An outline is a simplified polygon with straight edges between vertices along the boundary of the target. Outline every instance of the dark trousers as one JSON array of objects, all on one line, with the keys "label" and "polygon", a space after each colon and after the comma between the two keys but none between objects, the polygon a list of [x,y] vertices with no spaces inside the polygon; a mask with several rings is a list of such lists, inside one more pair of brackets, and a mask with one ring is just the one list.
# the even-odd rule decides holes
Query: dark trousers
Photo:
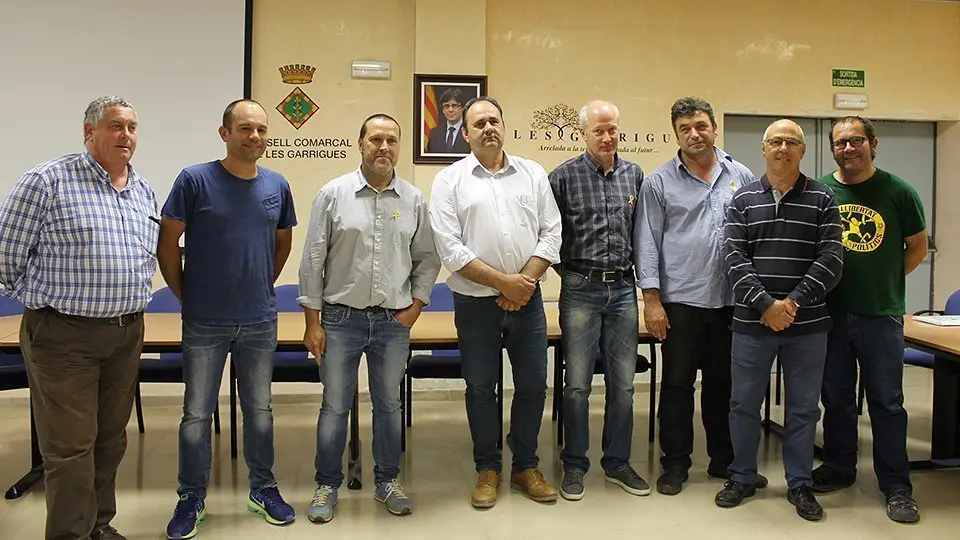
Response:
[{"label": "dark trousers", "polygon": [[664,306],[670,325],[667,336],[662,345],[663,360],[659,417],[660,442],[662,454],[661,463],[664,470],[686,471],[691,467],[694,438],[693,419],[695,407],[694,399],[697,370],[701,370],[701,415],[706,434],[707,452],[710,458],[709,471],[724,472],[733,460],[733,452],[730,435],[729,418],[731,387],[731,335],[732,308],[709,309],[667,302]]},{"label": "dark trousers", "polygon": [[36,311],[27,309],[24,313],[20,334],[21,347],[25,360],[45,473],[45,489],[47,514],[45,539],[50,540],[85,540],[109,523],[116,514],[115,482],[117,470],[126,449],[126,428],[134,401],[143,339],[143,318],[137,318],[124,326],[96,320],[69,317],[47,310]]},{"label": "dark trousers", "polygon": [[539,286],[530,301],[517,312],[506,312],[496,305],[496,297],[471,297],[454,293],[455,318],[462,364],[461,368],[466,384],[466,412],[473,442],[473,453],[476,471],[502,471],[501,453],[498,449],[499,427],[496,389],[500,368],[501,349],[506,347],[511,363],[515,389],[510,412],[510,426],[507,441],[513,455],[512,470],[517,471],[537,467],[539,462],[537,454],[538,438],[543,414],[546,391],[546,351],[547,347],[546,322],[541,293]]},{"label": "dark trousers", "polygon": [[824,464],[842,474],[850,476],[856,475],[858,452],[858,419],[856,405],[857,364],[863,381],[873,436],[873,462],[880,489],[886,495],[903,490],[912,493],[909,462],[906,449],[908,415],[903,406],[904,399],[902,386],[904,341],[903,318],[898,316],[865,316],[849,313],[833,314],[833,330],[829,333],[822,390],[823,414]]}]

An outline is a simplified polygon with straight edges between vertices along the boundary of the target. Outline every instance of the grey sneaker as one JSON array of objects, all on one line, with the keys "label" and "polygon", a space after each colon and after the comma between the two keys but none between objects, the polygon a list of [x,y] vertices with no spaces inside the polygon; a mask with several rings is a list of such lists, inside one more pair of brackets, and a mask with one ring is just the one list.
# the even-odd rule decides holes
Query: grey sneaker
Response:
[{"label": "grey sneaker", "polygon": [[561,496],[566,500],[575,501],[582,499],[584,494],[584,471],[577,469],[572,469],[564,473],[560,489]]},{"label": "grey sneaker", "polygon": [[393,479],[388,482],[377,484],[375,492],[375,500],[384,504],[390,513],[397,516],[412,514],[413,506],[412,501],[406,494],[404,489],[397,479]]},{"label": "grey sneaker", "polygon": [[605,477],[607,481],[621,486],[624,490],[631,494],[639,496],[650,495],[650,488],[646,481],[636,473],[636,471],[628,464],[618,472],[614,473],[606,473]]},{"label": "grey sneaker", "polygon": [[335,507],[338,501],[338,492],[336,488],[326,485],[321,485],[315,490],[313,499],[308,508],[307,513],[308,519],[312,522],[328,522],[333,519]]}]

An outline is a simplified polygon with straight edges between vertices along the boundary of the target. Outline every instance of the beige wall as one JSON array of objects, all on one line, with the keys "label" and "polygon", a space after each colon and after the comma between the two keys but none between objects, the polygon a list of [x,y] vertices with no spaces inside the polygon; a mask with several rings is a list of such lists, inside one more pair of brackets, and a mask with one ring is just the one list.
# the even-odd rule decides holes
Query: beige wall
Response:
[{"label": "beige wall", "polygon": [[[725,112],[826,117],[835,115],[831,83],[831,68],[865,69],[870,106],[863,114],[879,119],[960,120],[960,4],[903,0],[804,0],[788,13],[766,2],[692,0],[683,4],[683,13],[672,0],[600,0],[587,9],[577,0],[494,0],[360,0],[353,2],[306,0],[256,0],[254,29],[253,96],[269,108],[272,138],[348,138],[347,159],[263,159],[263,164],[285,173],[292,184],[301,225],[295,229],[294,250],[280,281],[294,283],[313,196],[323,183],[358,166],[356,139],[360,121],[371,112],[385,111],[401,120],[405,138],[398,171],[428,193],[438,166],[412,165],[412,73],[488,74],[489,92],[504,104],[508,151],[540,160],[549,169],[577,153],[580,145],[566,128],[563,149],[557,149],[556,130],[531,129],[535,112],[560,103],[576,110],[587,99],[599,97],[615,100],[622,112],[621,128],[629,136],[624,155],[650,171],[669,158],[675,148],[668,118],[670,104],[680,95],[699,95],[712,102],[720,120]],[[313,83],[300,86],[321,108],[299,131],[293,128],[272,109],[294,86],[281,83],[278,66],[300,62],[317,68]],[[350,60],[390,60],[393,73],[391,80],[358,80],[350,77]],[[952,262],[948,252],[960,251],[941,233],[936,280],[946,280],[960,268],[960,257]],[[958,154],[943,151],[957,146],[957,129],[942,128],[939,156]],[[938,185],[939,206],[949,205],[950,186]],[[546,283],[547,298],[556,298],[557,279]],[[947,163],[940,163],[940,185],[948,179]]]}]

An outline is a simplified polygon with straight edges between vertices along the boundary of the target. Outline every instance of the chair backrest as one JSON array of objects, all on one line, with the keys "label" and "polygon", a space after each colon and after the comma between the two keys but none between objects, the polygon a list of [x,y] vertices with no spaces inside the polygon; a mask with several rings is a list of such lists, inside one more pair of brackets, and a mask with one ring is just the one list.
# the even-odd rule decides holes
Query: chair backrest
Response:
[{"label": "chair backrest", "polygon": [[163,288],[155,291],[150,301],[146,307],[144,312],[163,313],[176,313],[181,311],[181,305],[179,301],[167,286]]},{"label": "chair backrest", "polygon": [[454,302],[452,293],[445,282],[435,284],[431,292],[430,304],[426,306],[425,311],[454,311]]},{"label": "chair backrest", "polygon": [[[17,300],[0,295],[0,316],[4,316],[19,315],[23,313],[23,305]],[[0,366],[21,366],[25,363],[21,354],[8,354],[0,352]]]},{"label": "chair backrest", "polygon": [[275,287],[275,292],[277,304],[277,310],[280,312],[300,312],[301,308],[297,301],[299,293],[298,285],[294,284],[286,284]]},{"label": "chair backrest", "polygon": [[946,303],[945,310],[945,314],[950,315],[960,315],[960,289],[951,295],[948,299]]},{"label": "chair backrest", "polygon": [[[286,284],[275,287],[275,292],[278,312],[300,312],[302,309],[297,300],[299,293],[298,285],[294,284]],[[308,360],[308,356],[307,352],[294,351],[276,352],[276,360],[279,362],[303,362]]]},{"label": "chair backrest", "polygon": [[0,296],[0,316],[19,315],[23,313],[23,305],[17,300],[3,296]]}]

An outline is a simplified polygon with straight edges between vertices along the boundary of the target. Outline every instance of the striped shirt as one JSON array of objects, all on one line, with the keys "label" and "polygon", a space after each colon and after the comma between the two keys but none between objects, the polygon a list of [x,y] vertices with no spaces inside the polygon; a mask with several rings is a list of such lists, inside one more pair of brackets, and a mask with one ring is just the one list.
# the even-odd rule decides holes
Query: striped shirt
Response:
[{"label": "striped shirt", "polygon": [[119,191],[110,183],[109,174],[87,153],[67,155],[39,165],[24,174],[0,208],[0,283],[4,295],[16,298],[26,307],[34,310],[49,306],[62,313],[91,317],[111,317],[141,311],[150,300],[153,278],[156,268],[156,251],[159,226],[157,201],[151,186],[130,167],[127,185]]},{"label": "striped shirt", "polygon": [[842,227],[837,203],[833,193],[824,185],[801,174],[793,188],[781,195],[770,185],[766,175],[738,190],[727,212],[725,254],[724,263],[734,288],[735,306],[732,331],[755,334],[771,334],[775,333],[760,322],[761,316],[777,299],[792,298],[800,308],[795,320],[787,329],[777,334],[787,336],[829,331],[831,322],[825,301],[826,294],[839,282],[842,270]]},{"label": "striped shirt", "polygon": [[551,172],[548,177],[562,220],[562,239],[560,251],[561,265],[584,270],[612,271],[629,270],[633,267],[632,233],[637,213],[639,194],[643,173],[638,165],[615,156],[614,168],[605,175],[603,168],[585,152],[565,162]]}]

